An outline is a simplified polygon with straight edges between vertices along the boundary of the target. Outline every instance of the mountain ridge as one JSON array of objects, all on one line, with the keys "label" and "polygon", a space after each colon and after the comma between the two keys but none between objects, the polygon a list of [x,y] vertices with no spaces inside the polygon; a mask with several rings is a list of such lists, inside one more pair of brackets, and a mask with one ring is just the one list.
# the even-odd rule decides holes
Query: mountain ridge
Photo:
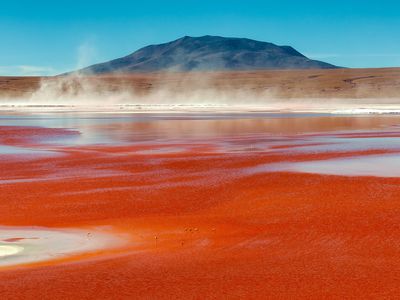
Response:
[{"label": "mountain ridge", "polygon": [[195,37],[185,36],[173,41],[161,44],[157,44],[146,46],[126,56],[106,62],[93,65],[77,71],[86,74],[129,73],[139,73],[163,71],[209,71],[258,70],[289,69],[335,69],[340,67],[324,62],[310,59],[292,47],[290,46],[279,46],[275,44],[267,42],[263,42],[245,38],[231,38],[206,35],[207,36]]}]

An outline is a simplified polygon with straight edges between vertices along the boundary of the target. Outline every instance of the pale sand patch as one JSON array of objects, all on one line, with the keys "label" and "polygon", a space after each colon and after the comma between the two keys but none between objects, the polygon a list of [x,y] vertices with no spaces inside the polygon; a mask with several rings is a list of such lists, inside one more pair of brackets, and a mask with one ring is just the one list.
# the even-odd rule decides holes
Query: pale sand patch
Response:
[{"label": "pale sand patch", "polygon": [[13,246],[5,245],[0,245],[0,257],[3,257],[18,254],[18,253],[23,251],[24,249],[23,247],[12,245]]},{"label": "pale sand patch", "polygon": [[34,227],[6,227],[0,226],[0,267],[7,266],[47,261],[64,258],[79,254],[89,253],[105,249],[111,249],[120,246],[124,243],[123,237],[112,233],[104,228],[78,229],[53,229]]}]

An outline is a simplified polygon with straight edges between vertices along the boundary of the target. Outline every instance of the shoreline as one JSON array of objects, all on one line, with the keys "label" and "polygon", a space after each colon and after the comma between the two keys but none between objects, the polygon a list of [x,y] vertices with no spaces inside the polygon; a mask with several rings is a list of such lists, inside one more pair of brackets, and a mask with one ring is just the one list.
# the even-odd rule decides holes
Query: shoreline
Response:
[{"label": "shoreline", "polygon": [[120,104],[99,106],[95,106],[68,104],[60,104],[56,105],[46,104],[4,104],[0,106],[0,113],[13,112],[28,112],[53,113],[57,112],[62,113],[97,113],[101,114],[105,113],[116,114],[166,114],[170,113],[175,114],[194,114],[198,113],[211,114],[260,114],[264,113],[271,114],[308,114],[306,113],[315,114],[352,115],[396,115],[400,114],[400,105],[366,105],[358,106],[349,104],[349,105],[330,107],[309,107],[307,106],[295,108],[281,107],[274,107],[231,105],[190,105],[186,104],[168,105],[159,104],[155,105],[125,104]]}]

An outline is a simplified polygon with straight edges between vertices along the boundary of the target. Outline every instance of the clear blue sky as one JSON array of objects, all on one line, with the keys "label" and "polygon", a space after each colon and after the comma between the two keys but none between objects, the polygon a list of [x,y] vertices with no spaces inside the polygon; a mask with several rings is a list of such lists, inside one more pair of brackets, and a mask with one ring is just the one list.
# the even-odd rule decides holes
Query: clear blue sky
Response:
[{"label": "clear blue sky", "polygon": [[209,34],[226,36],[245,37],[292,46],[309,57],[348,67],[377,67],[400,66],[400,1],[374,0],[299,1],[279,0],[270,1],[242,0],[163,1],[83,0],[48,0],[44,1],[11,0],[0,2],[0,75],[10,74],[17,75],[46,74],[55,74],[93,63],[104,61],[126,55],[145,45],[166,42],[185,35],[198,36]]}]

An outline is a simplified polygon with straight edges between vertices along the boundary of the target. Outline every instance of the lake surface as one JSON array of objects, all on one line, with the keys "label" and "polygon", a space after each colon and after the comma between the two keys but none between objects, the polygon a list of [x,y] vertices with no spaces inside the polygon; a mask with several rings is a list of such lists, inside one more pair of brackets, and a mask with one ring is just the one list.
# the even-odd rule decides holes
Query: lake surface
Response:
[{"label": "lake surface", "polygon": [[[138,113],[119,113],[57,112],[55,113],[6,113],[0,116],[0,126],[14,126],[64,129],[76,134],[61,135],[53,134],[40,137],[40,143],[34,147],[9,144],[0,144],[0,153],[6,155],[18,155],[31,154],[42,155],[49,154],[63,147],[74,147],[94,145],[105,145],[117,146],[157,144],[162,148],[141,151],[141,153],[172,152],[183,151],[185,147],[178,144],[198,144],[211,143],[217,152],[257,152],[294,153],[319,153],[369,151],[371,150],[396,151],[400,150],[400,117],[380,115],[358,115],[354,116],[344,115],[297,113]],[[339,175],[343,169],[343,174],[363,174],[374,175],[373,167],[374,163],[382,163],[386,166],[392,165],[390,169],[395,169],[398,165],[398,158],[396,154],[374,157],[369,158],[357,157],[345,160],[328,160],[324,162],[306,162],[276,166],[265,166],[265,170],[289,170],[293,172],[314,172]],[[376,171],[376,175],[385,173],[388,168],[384,167]],[[352,172],[342,167],[342,163],[353,170]],[[387,175],[398,173],[389,170]]]},{"label": "lake surface", "polygon": [[290,299],[312,295],[322,299],[327,289],[341,295],[373,295],[378,289],[400,294],[397,274],[400,269],[400,171],[400,117],[393,115],[355,115],[268,113],[146,113],[32,112],[12,111],[0,114],[0,290],[18,295],[18,291],[47,291],[86,299],[92,288],[109,298],[121,289],[144,299],[148,294],[161,296],[179,291],[188,298],[195,294],[217,297],[212,287],[218,286],[218,291],[234,290],[246,298],[268,298],[275,294]]}]

